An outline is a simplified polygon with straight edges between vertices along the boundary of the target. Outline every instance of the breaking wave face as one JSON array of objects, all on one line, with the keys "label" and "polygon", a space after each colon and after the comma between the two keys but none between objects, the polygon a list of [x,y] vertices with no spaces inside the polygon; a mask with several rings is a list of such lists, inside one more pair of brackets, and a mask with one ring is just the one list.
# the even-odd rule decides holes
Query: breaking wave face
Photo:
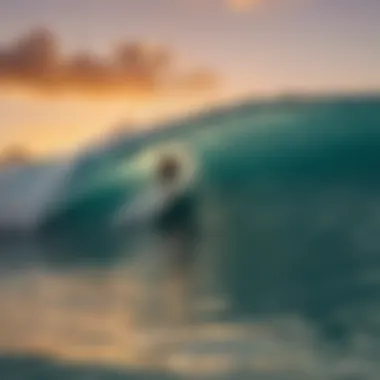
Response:
[{"label": "breaking wave face", "polygon": [[[89,289],[83,299],[100,298],[92,304],[93,326],[104,325],[104,309],[111,323],[112,336],[123,337],[123,343],[101,343],[107,354],[84,349],[76,354],[58,339],[50,343],[49,353],[59,348],[75,356],[132,362],[137,359],[126,359],[125,347],[132,342],[130,333],[133,317],[128,323],[122,305],[125,294],[150,281],[141,274],[138,287],[134,282],[135,264],[147,268],[146,261],[158,263],[148,232],[141,236],[124,232],[122,237],[112,230],[111,220],[121,205],[134,199],[137,194],[151,183],[154,163],[161,152],[175,151],[187,165],[188,173],[197,175],[197,189],[201,195],[201,221],[204,233],[198,243],[199,255],[197,270],[202,295],[228,302],[228,307],[208,318],[208,323],[193,329],[191,335],[201,334],[204,344],[194,343],[189,336],[178,337],[167,365],[174,371],[195,377],[195,366],[204,375],[229,373],[245,360],[237,378],[251,378],[253,372],[272,379],[286,378],[345,379],[355,375],[362,379],[375,379],[379,372],[380,342],[380,98],[331,99],[253,104],[219,110],[147,133],[118,139],[102,147],[87,151],[61,170],[42,168],[49,187],[40,185],[49,195],[48,207],[43,201],[24,200],[17,221],[25,220],[37,230],[35,257],[31,255],[31,243],[16,252],[9,244],[4,252],[14,252],[3,256],[3,262],[22,263],[24,279],[26,263],[38,289],[39,311],[46,318],[56,309],[46,299],[45,291],[51,289],[56,300],[61,291],[78,282],[76,289]],[[9,292],[18,277],[3,264],[12,275],[4,278],[2,297],[22,300]],[[101,273],[102,285],[110,287],[95,291],[94,277],[82,274],[92,270]],[[72,312],[66,304],[57,308],[68,317]],[[2,224],[12,217],[12,211],[2,213]],[[128,306],[127,316],[134,316],[137,306]],[[75,316],[79,330],[90,322],[80,323],[80,316]],[[4,339],[0,343],[7,348],[13,339]],[[16,308],[26,308],[27,303],[21,300]],[[46,332],[39,332],[35,338],[40,341]],[[75,299],[76,290],[67,290]],[[35,193],[41,195],[41,189],[36,186]],[[7,324],[16,322],[9,316]]]}]

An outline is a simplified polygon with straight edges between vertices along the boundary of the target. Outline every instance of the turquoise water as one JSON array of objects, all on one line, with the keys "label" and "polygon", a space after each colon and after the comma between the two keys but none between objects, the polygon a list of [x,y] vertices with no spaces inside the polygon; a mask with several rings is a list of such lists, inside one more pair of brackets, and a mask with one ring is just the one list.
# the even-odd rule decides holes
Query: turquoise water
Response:
[{"label": "turquoise water", "polygon": [[[160,153],[175,150],[195,171],[200,202],[203,235],[199,242],[199,260],[197,264],[202,292],[227,301],[227,308],[208,317],[208,323],[221,323],[227,330],[232,324],[245,332],[247,322],[256,333],[246,342],[234,336],[234,342],[212,343],[216,337],[194,350],[206,356],[219,350],[236,357],[250,356],[252,362],[271,362],[264,371],[261,367],[237,370],[237,379],[255,375],[258,379],[317,378],[348,379],[355,375],[362,379],[376,379],[380,354],[380,137],[380,97],[349,97],[247,104],[221,109],[162,127],[155,132],[123,137],[101,148],[87,152],[76,159],[68,177],[55,193],[55,201],[40,220],[38,233],[18,248],[10,241],[3,250],[3,267],[14,277],[18,273],[33,273],[33,280],[55,277],[67,286],[72,275],[90,268],[103,278],[124,267],[126,278],[141,272],[133,269],[147,250],[154,251],[154,244],[149,245],[150,232],[114,231],[111,221],[120,206],[132,200],[151,183],[153,163]],[[182,342],[173,352],[184,350],[190,355]],[[282,366],[274,364],[285,357],[289,360]],[[11,271],[8,257],[13,257]],[[185,378],[193,378],[187,371]],[[109,297],[118,301],[120,296]]]}]

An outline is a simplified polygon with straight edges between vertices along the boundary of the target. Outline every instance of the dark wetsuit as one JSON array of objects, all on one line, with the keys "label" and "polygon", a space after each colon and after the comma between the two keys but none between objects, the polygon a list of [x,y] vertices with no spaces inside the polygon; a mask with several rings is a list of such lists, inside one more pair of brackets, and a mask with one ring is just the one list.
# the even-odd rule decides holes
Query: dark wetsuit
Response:
[{"label": "dark wetsuit", "polygon": [[195,257],[195,250],[198,236],[197,203],[196,195],[191,192],[185,192],[174,197],[172,201],[168,203],[154,221],[154,228],[163,239],[175,239],[179,245],[178,249],[172,253],[171,262],[175,269],[182,273],[187,272],[192,268]]}]

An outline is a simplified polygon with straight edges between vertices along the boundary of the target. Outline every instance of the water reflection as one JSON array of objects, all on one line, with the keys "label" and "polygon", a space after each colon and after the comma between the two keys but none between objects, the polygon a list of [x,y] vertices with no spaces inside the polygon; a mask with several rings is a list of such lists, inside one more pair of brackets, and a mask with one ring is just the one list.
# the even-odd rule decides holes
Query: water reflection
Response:
[{"label": "water reflection", "polygon": [[[163,370],[167,373],[185,378],[211,377],[245,379],[256,375],[260,378],[281,379],[345,379],[356,373],[362,379],[377,379],[380,353],[379,328],[379,305],[377,297],[362,298],[362,303],[354,310],[336,306],[336,321],[352,318],[350,335],[343,347],[325,339],[321,332],[325,326],[323,320],[311,322],[300,310],[269,311],[265,313],[239,314],[238,310],[219,308],[217,313],[205,313],[203,308],[197,323],[190,326],[149,326],[141,324],[141,305],[154,282],[148,288],[142,270],[144,264],[136,258],[131,249],[126,250],[121,243],[114,251],[108,251],[114,262],[104,265],[102,260],[87,261],[86,265],[75,260],[75,253],[62,259],[63,250],[53,252],[51,245],[28,241],[2,247],[1,260],[2,275],[0,281],[0,352],[3,356],[11,354],[38,355],[63,363],[111,365],[116,368],[136,368],[143,371]],[[0,359],[0,371],[5,374],[5,368],[6,359]],[[320,297],[329,298],[329,292],[326,288]],[[209,299],[210,303],[219,304],[217,299]],[[156,314],[150,310],[153,321]]]}]

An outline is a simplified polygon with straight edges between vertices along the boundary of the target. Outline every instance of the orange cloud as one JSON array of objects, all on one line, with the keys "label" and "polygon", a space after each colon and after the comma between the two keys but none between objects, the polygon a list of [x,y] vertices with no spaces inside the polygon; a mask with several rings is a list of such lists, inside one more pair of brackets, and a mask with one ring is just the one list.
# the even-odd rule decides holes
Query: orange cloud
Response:
[{"label": "orange cloud", "polygon": [[164,47],[157,47],[147,46],[140,42],[128,42],[120,44],[107,58],[101,58],[90,52],[86,52],[72,56],[65,56],[61,53],[59,39],[48,29],[36,29],[6,46],[0,47],[0,85],[34,91],[43,94],[55,94],[70,93],[105,96],[115,95],[120,96],[156,96],[167,91],[204,91],[215,88],[218,82],[216,74],[210,70],[196,70],[179,74],[175,68],[175,54]]}]

